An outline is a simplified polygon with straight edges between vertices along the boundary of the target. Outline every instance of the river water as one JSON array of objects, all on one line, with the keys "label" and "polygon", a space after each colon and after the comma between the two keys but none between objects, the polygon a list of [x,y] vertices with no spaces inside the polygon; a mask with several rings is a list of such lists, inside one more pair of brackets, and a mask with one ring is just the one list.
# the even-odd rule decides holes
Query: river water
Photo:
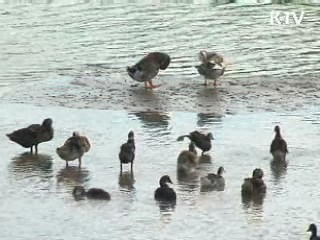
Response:
[{"label": "river water", "polygon": [[[1,239],[145,239],[298,239],[308,239],[306,230],[310,222],[319,223],[319,200],[318,182],[320,118],[319,108],[320,40],[319,7],[314,0],[299,4],[270,4],[266,1],[245,1],[228,4],[224,1],[144,1],[139,4],[135,1],[69,1],[54,1],[0,1],[0,117],[1,121],[0,138],[0,188],[2,193],[0,199]],[[203,164],[194,179],[187,181],[178,179],[176,173],[176,160],[180,151],[186,149],[188,142],[177,142],[176,137],[196,129],[214,134],[211,163]],[[173,58],[170,66],[155,82],[164,84],[154,91],[146,90],[127,76],[125,67],[134,63],[150,51],[166,51]],[[39,122],[48,117],[52,117],[55,130],[54,140],[39,145],[39,156],[32,156],[24,149],[8,140],[5,134],[15,129]],[[211,49],[223,53],[232,63],[216,88],[200,86],[203,81],[194,67],[198,62],[197,53],[203,49]],[[75,165],[67,169],[54,151],[76,130],[86,134],[92,142],[92,149],[84,156],[82,170]],[[268,189],[264,202],[242,202],[240,191],[243,178],[248,177],[256,166],[263,168]],[[273,126],[279,124],[289,145],[288,168],[273,168],[270,163],[269,147],[274,135]],[[152,197],[160,176],[170,174],[179,199],[175,209],[160,209]],[[128,174],[126,165],[124,175],[120,176],[118,154],[120,145],[125,141],[129,130],[135,130],[137,150],[133,178]],[[219,166],[225,166],[226,191],[201,193],[199,187],[199,177],[217,170]],[[74,185],[105,188],[112,196],[111,202],[87,201],[74,201],[71,192]],[[270,24],[271,11],[286,11],[305,12],[301,26]]]}]

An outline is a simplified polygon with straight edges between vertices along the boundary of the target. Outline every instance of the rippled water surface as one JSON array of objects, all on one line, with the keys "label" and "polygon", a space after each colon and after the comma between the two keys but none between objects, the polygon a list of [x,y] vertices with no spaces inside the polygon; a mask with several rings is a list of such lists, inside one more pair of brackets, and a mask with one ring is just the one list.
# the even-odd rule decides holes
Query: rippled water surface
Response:
[{"label": "rippled water surface", "polygon": [[[21,105],[11,105],[9,110],[1,104],[0,112],[2,126],[0,130],[1,142],[0,182],[1,196],[0,203],[2,239],[31,239],[43,237],[53,239],[211,239],[307,239],[306,229],[308,224],[319,219],[319,196],[318,185],[320,117],[318,112],[311,113],[303,112],[294,114],[254,113],[239,115],[212,116],[212,115],[177,112],[167,113],[124,112],[120,111],[67,109],[59,107],[50,109]],[[214,133],[214,147],[210,152],[212,163],[202,164],[200,169],[193,179],[179,180],[176,174],[176,159],[180,151],[187,148],[188,142],[177,142],[176,137],[193,128]],[[22,148],[6,139],[5,134],[16,127],[39,121],[48,116],[54,118],[55,137],[52,141],[39,145],[39,157],[32,157]],[[83,167],[80,171],[75,164],[66,170],[64,161],[60,160],[55,151],[74,130],[78,130],[86,134],[91,140],[92,148],[84,158]],[[244,178],[250,176],[254,167],[261,167],[265,173],[265,180],[268,188],[266,197],[263,202],[241,202],[240,187]],[[289,145],[289,165],[287,169],[271,168],[270,163],[269,145],[273,137],[273,127],[277,123],[283,128],[283,134]],[[172,177],[178,197],[178,201],[175,209],[162,211],[152,198],[158,183],[159,176],[168,174]],[[126,140],[127,132],[131,129],[135,131],[137,152],[133,180],[125,167],[123,176],[119,176],[118,152],[120,144]],[[102,187],[111,193],[113,199],[109,202],[85,201],[74,201],[71,192],[74,185],[83,185],[87,187]],[[224,192],[214,192],[200,193],[199,178],[209,172],[215,172],[220,165],[225,167],[226,188]]]},{"label": "rippled water surface", "polygon": [[[293,110],[309,104],[319,104],[319,78],[320,69],[319,52],[320,46],[319,5],[308,4],[304,5],[293,4],[281,5],[260,4],[252,5],[253,1],[238,1],[233,4],[225,4],[221,1],[207,1],[198,2],[164,3],[146,1],[140,4],[123,1],[116,2],[98,1],[76,1],[66,5],[63,1],[51,1],[47,4],[13,4],[21,1],[15,1],[11,4],[1,4],[0,19],[0,28],[4,34],[0,35],[1,88],[1,98],[11,102],[27,102],[40,105],[59,105],[75,107],[92,107],[102,109],[125,109],[127,105],[137,110],[154,109],[165,111],[192,111],[195,107],[202,108],[202,112],[225,111],[229,108],[257,108],[250,100],[254,98],[264,110],[280,109]],[[128,77],[125,68],[134,63],[150,51],[163,51],[171,54],[172,60],[169,68],[161,73],[158,82],[163,83],[163,87],[157,90],[157,97],[150,96],[143,88],[142,84],[138,84]],[[214,50],[224,54],[232,63],[221,80],[221,84],[215,94],[201,86],[203,78],[199,76],[194,66],[198,64],[197,53],[202,49]],[[270,20],[271,11],[293,11],[299,14],[304,11],[304,17],[300,26],[290,25],[271,25]],[[316,3],[316,1],[306,1],[303,3]],[[270,1],[257,1],[262,4]],[[296,101],[287,101],[293,97]]]}]

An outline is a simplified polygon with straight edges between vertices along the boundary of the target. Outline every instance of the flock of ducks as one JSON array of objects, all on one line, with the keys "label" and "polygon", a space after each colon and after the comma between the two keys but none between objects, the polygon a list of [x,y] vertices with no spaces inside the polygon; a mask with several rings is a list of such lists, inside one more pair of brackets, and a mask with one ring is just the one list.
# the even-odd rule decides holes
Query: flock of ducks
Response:
[{"label": "flock of ducks", "polygon": [[[212,146],[213,135],[210,133],[204,134],[198,131],[193,131],[186,135],[179,136],[176,141],[182,141],[187,137],[190,141],[188,149],[181,151],[177,159],[177,172],[186,176],[192,174],[198,167],[200,163],[196,149],[197,146],[201,151],[201,157],[205,156],[204,153],[210,150]],[[54,130],[52,126],[52,119],[48,118],[40,124],[32,124],[27,127],[16,130],[6,135],[9,139],[25,148],[29,148],[32,154],[34,148],[36,155],[38,152],[38,146],[40,143],[47,142],[53,139],[54,135]],[[81,135],[77,132],[75,132],[66,140],[62,146],[57,148],[56,151],[60,158],[66,161],[66,168],[70,160],[71,161],[78,159],[80,169],[82,163],[81,159],[85,153],[89,151],[91,146],[89,139],[85,136]],[[267,188],[263,179],[264,173],[262,169],[258,168],[253,170],[251,178],[245,178],[241,188],[242,197],[249,199],[262,197],[266,194]],[[275,136],[270,145],[270,152],[275,163],[287,165],[286,156],[288,152],[287,144],[281,134],[279,125],[274,127]],[[177,197],[176,192],[168,185],[173,183],[169,175],[163,175],[159,181],[159,186],[154,193],[154,199],[161,203],[175,205]],[[225,187],[225,180],[223,176],[224,169],[222,166],[218,168],[217,173],[210,173],[200,178],[201,191],[224,191]],[[134,136],[134,131],[129,131],[127,141],[121,145],[119,154],[120,168],[122,173],[122,164],[130,164],[132,173],[136,150]],[[110,194],[104,190],[99,188],[91,188],[86,190],[81,186],[75,186],[72,192],[73,196],[77,200],[85,198],[91,199],[110,200],[111,198]],[[320,239],[317,235],[317,228],[315,224],[311,224],[308,230],[312,233],[310,240]]]},{"label": "flock of ducks", "polygon": [[[162,85],[154,85],[152,81],[158,75],[159,71],[167,69],[169,65],[171,60],[170,56],[166,53],[160,52],[152,52],[148,54],[135,64],[126,68],[127,72],[130,77],[134,80],[140,82],[144,82],[145,88],[150,89],[156,88]],[[208,79],[214,80],[214,86],[217,86],[217,81],[224,73],[227,66],[231,64],[231,63],[225,60],[223,56],[215,52],[200,51],[199,55],[199,59],[202,63],[196,67],[200,75],[204,76],[205,81],[204,85],[208,86]]]},{"label": "flock of ducks", "polygon": [[[187,137],[190,141],[188,150],[184,150],[178,155],[177,162],[177,173],[186,176],[190,175],[198,169],[202,157],[212,148],[211,140],[214,140],[212,133],[203,134],[198,131],[193,131],[186,135],[179,136],[176,141],[182,141]],[[171,59],[168,54],[160,52],[151,52],[134,65],[127,67],[127,71],[130,77],[139,82],[144,82],[146,88],[153,89],[161,85],[154,85],[152,81],[158,74],[160,70],[165,70],[169,66]],[[30,148],[30,153],[38,154],[38,144],[52,140],[54,135],[54,130],[52,126],[52,119],[48,118],[40,124],[32,124],[27,127],[16,130],[6,135],[9,139],[25,148]],[[89,139],[78,132],[73,132],[72,136],[67,139],[64,144],[56,149],[58,156],[66,162],[66,167],[68,167],[70,161],[78,160],[78,165],[81,169],[83,155],[89,151],[91,147]],[[222,56],[215,52],[200,51],[199,56],[201,64],[196,67],[200,75],[204,76],[205,81],[203,85],[208,85],[208,79],[214,80],[213,86],[216,86],[216,82],[219,77],[223,75],[227,65],[230,65]],[[243,198],[249,199],[262,198],[265,196],[267,189],[263,179],[264,173],[262,169],[257,168],[253,170],[251,178],[245,178],[241,187],[241,193]],[[270,145],[270,152],[273,157],[273,162],[277,164],[287,165],[286,156],[288,152],[287,144],[281,135],[280,126],[274,126],[275,136]],[[169,175],[163,175],[159,181],[159,187],[154,191],[154,199],[162,203],[176,204],[177,195],[173,188],[168,185],[173,183]],[[224,191],[225,187],[225,180],[223,176],[224,171],[224,167],[220,166],[216,173],[210,173],[200,178],[200,187],[201,191]],[[135,150],[134,131],[129,131],[127,141],[121,145],[119,154],[120,168],[121,173],[123,164],[130,164],[132,173],[135,156]],[[72,193],[76,200],[86,198],[90,199],[111,200],[110,194],[104,190],[99,188],[91,188],[86,190],[81,186],[75,186]],[[317,235],[317,228],[315,224],[310,224],[308,229],[312,234],[309,240],[318,240],[320,239]],[[201,150],[201,157],[198,157],[196,147]]]}]

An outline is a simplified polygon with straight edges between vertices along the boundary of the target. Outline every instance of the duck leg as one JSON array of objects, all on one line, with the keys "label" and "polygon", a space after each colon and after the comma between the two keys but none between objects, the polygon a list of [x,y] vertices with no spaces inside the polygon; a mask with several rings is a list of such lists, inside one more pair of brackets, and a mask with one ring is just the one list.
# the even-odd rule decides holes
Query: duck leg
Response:
[{"label": "duck leg", "polygon": [[122,174],[122,163],[120,161],[120,171]]},{"label": "duck leg", "polygon": [[69,167],[68,162],[67,160],[66,162],[66,168],[68,168]]},{"label": "duck leg", "polygon": [[33,151],[33,146],[31,146],[30,148],[30,152],[32,155]]},{"label": "duck leg", "polygon": [[152,79],[148,81],[146,82],[148,82],[150,86],[146,88],[152,89],[157,88],[161,86],[161,84],[157,85],[155,85],[152,83]]},{"label": "duck leg", "polygon": [[208,85],[207,80],[207,78],[205,78],[204,86],[207,86]]},{"label": "duck leg", "polygon": [[38,154],[38,145],[35,145],[35,154]]},{"label": "duck leg", "polygon": [[133,162],[131,162],[131,173],[133,169]]},{"label": "duck leg", "polygon": [[215,79],[213,84],[216,88],[217,84],[217,80]]},{"label": "duck leg", "polygon": [[81,168],[81,165],[82,161],[80,156],[79,161],[79,166],[77,167]]}]

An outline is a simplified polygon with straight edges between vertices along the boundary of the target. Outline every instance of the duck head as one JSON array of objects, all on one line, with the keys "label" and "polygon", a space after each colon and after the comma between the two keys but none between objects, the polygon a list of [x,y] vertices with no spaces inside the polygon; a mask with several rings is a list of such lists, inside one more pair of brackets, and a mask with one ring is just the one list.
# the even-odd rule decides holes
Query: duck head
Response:
[{"label": "duck head", "polygon": [[313,235],[316,235],[317,233],[317,228],[315,224],[313,223],[311,224],[310,224],[308,229],[307,232],[312,232]]},{"label": "duck head", "polygon": [[83,188],[85,187],[79,186],[75,186],[72,193],[74,197],[84,197],[86,193],[85,189]]},{"label": "duck head", "polygon": [[213,133],[208,133],[207,136],[210,140],[214,140],[214,138],[212,134]]},{"label": "duck head", "polygon": [[44,120],[42,124],[43,127],[50,128],[52,125],[52,119],[50,118],[48,118]]},{"label": "duck head", "polygon": [[174,184],[173,183],[168,175],[165,175],[161,177],[159,181],[160,186],[163,187],[168,187],[168,183]]},{"label": "duck head", "polygon": [[128,140],[134,140],[134,132],[132,131],[131,130],[128,134]]},{"label": "duck head", "polygon": [[257,178],[262,179],[264,175],[264,173],[262,169],[258,168],[257,168],[253,170],[252,176],[253,178]]},{"label": "duck head", "polygon": [[81,134],[77,131],[74,131],[72,136],[75,137],[79,137],[80,135]]},{"label": "duck head", "polygon": [[217,174],[218,176],[222,176],[223,172],[225,172],[225,171],[224,167],[220,166],[218,169]]},{"label": "duck head", "polygon": [[201,50],[203,51],[200,51],[198,56],[200,61],[203,62],[207,62],[207,52],[205,50]]}]

